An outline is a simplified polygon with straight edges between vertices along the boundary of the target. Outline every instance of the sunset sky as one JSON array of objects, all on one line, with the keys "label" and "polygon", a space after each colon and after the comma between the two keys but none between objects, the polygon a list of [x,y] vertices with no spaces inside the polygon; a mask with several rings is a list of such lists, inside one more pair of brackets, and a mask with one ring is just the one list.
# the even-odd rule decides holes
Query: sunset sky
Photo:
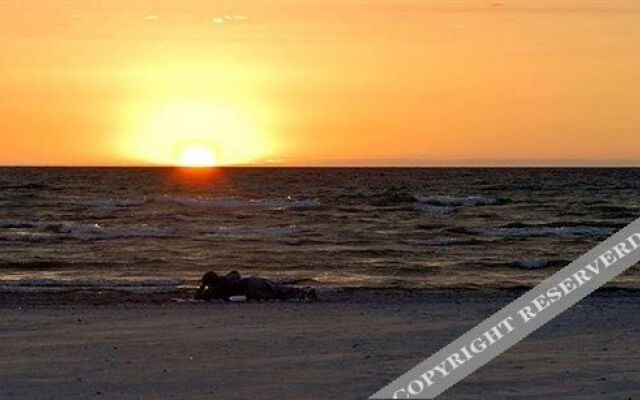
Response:
[{"label": "sunset sky", "polygon": [[640,165],[640,1],[419,1],[197,0],[131,1],[1,0],[0,21],[0,165],[167,165],[214,157],[217,164],[308,165]]}]

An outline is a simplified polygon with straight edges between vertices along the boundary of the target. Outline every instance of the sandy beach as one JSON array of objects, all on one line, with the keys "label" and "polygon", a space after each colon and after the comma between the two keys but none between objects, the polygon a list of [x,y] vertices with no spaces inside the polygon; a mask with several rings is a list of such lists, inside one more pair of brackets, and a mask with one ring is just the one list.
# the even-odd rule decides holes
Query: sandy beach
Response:
[{"label": "sandy beach", "polygon": [[[182,303],[169,300],[170,295],[151,301],[107,295],[82,296],[83,302],[71,296],[46,297],[4,294],[0,298],[0,399],[116,398],[139,399],[364,399],[518,296],[518,292],[479,292],[353,291],[327,297],[320,303]],[[637,292],[598,292],[564,314],[444,394],[443,399],[527,399],[538,398],[605,399],[636,399],[640,390],[640,306]]]}]

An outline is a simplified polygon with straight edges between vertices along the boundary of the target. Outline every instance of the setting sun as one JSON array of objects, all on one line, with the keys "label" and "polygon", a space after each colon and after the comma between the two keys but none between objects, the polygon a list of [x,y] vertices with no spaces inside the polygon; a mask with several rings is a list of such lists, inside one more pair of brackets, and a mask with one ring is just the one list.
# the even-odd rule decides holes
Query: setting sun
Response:
[{"label": "setting sun", "polygon": [[216,165],[216,159],[213,151],[209,148],[205,146],[190,146],[181,151],[179,155],[178,164],[179,166],[188,167],[212,167]]}]

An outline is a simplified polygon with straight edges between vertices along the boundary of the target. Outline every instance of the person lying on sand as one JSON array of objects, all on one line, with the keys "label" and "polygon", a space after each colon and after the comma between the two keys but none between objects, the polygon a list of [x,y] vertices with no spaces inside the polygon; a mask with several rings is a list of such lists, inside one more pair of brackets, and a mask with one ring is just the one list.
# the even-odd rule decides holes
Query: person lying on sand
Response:
[{"label": "person lying on sand", "polygon": [[234,296],[245,296],[247,300],[300,300],[313,301],[317,300],[317,295],[315,289],[309,288],[302,289],[282,284],[269,280],[261,278],[253,277],[242,278],[239,272],[233,271],[224,276],[220,276],[212,271],[210,271],[204,274],[201,284],[195,295],[195,300],[206,300],[208,301],[217,299],[228,300]]}]

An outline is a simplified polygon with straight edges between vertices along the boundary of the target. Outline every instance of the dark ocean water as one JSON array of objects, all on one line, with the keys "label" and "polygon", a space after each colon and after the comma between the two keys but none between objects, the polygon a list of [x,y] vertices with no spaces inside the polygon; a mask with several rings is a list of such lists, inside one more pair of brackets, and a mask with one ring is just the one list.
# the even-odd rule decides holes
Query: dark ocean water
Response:
[{"label": "dark ocean water", "polygon": [[[173,169],[121,169],[0,168],[0,287],[21,290],[46,287],[123,287],[153,290],[182,284],[193,285],[205,270],[230,270],[311,284],[338,286],[460,288],[507,288],[533,285],[640,215],[640,169],[222,169],[208,172]],[[635,267],[616,280],[615,286],[640,287],[640,272]]]}]

